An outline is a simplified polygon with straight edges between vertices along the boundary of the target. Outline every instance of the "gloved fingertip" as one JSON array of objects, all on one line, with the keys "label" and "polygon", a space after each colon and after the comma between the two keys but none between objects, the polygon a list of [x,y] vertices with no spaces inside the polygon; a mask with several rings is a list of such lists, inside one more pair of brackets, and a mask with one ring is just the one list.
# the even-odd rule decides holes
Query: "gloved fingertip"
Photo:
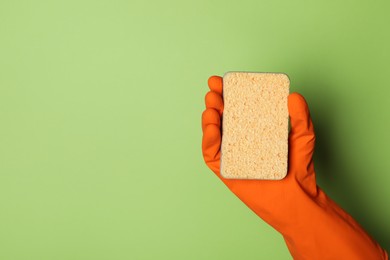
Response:
[{"label": "gloved fingertip", "polygon": [[303,116],[306,117],[309,112],[307,103],[304,97],[300,94],[296,92],[292,92],[288,97],[288,108],[290,116],[293,119],[297,117]]},{"label": "gloved fingertip", "polygon": [[211,90],[217,92],[217,93],[222,95],[223,82],[223,78],[219,76],[214,75],[210,77],[209,77],[208,81],[208,85],[210,89]]}]

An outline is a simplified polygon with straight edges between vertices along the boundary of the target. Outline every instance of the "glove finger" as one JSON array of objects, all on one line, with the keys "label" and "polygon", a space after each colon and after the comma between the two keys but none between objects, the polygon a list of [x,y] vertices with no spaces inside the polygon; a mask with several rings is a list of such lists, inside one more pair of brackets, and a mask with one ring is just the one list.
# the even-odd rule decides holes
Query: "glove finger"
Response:
[{"label": "glove finger", "polygon": [[311,184],[304,185],[310,189],[313,189],[313,180],[315,186],[315,177],[312,158],[314,150],[315,140],[315,133],[308,106],[303,96],[297,93],[291,93],[288,98],[288,106],[290,117],[291,128],[289,136],[289,172],[293,172],[300,182],[308,182]]},{"label": "glove finger", "polygon": [[212,108],[207,108],[202,114],[202,131],[204,131],[205,126],[210,125],[208,124],[213,124],[217,126],[219,129],[221,126],[221,119],[219,114],[218,111]]},{"label": "glove finger", "polygon": [[203,131],[202,146],[202,151],[204,159],[207,164],[211,163],[215,163],[213,171],[215,172],[219,170],[220,151],[221,141],[221,133],[220,129],[217,125],[213,124],[210,124],[206,125]]},{"label": "glove finger", "polygon": [[206,108],[212,108],[217,110],[220,116],[222,115],[224,106],[222,98],[222,96],[216,92],[212,91],[210,91],[206,94],[205,99]]},{"label": "glove finger", "polygon": [[219,76],[211,76],[208,80],[208,85],[211,91],[213,91],[221,95],[222,95],[223,90],[223,78]]}]

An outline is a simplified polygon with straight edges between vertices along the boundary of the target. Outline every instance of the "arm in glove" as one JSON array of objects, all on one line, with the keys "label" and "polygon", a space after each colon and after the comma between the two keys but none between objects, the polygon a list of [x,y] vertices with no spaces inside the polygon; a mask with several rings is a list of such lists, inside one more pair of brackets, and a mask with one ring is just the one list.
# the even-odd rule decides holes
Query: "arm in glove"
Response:
[{"label": "arm in glove", "polygon": [[387,253],[364,230],[355,220],[326,195],[317,185],[312,157],[314,149],[315,137],[314,129],[306,101],[300,94],[293,93],[288,96],[288,108],[290,117],[291,129],[289,134],[288,175],[283,179],[278,181],[268,180],[242,180],[224,179],[220,174],[221,117],[223,112],[222,85],[222,78],[217,76],[211,76],[208,82],[210,90],[205,96],[206,108],[202,115],[202,128],[203,132],[202,147],[203,156],[207,165],[226,186],[242,201],[262,219],[282,234],[289,250],[294,259],[343,259],[347,260],[362,259],[367,260],[388,259]]}]

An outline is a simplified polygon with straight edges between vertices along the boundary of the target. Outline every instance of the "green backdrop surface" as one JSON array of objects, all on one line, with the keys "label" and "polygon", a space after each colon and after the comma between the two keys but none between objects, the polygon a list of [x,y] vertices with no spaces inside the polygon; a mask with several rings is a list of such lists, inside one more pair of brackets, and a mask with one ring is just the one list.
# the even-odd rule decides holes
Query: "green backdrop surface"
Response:
[{"label": "green backdrop surface", "polygon": [[319,185],[357,220],[385,249],[390,250],[390,122],[390,68],[389,1],[210,1],[119,1],[2,1],[0,5],[0,259],[11,260],[94,259],[291,259],[281,236],[243,205],[213,174],[204,164],[201,154],[201,133],[200,120],[209,76],[233,70],[286,72],[291,77],[291,90],[302,93],[309,103],[317,135],[315,165]]}]

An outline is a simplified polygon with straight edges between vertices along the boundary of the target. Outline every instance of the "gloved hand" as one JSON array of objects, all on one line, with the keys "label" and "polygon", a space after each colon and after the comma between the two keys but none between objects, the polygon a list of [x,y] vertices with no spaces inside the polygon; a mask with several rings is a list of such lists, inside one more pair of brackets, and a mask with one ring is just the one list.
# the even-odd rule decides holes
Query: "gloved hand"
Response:
[{"label": "gloved hand", "polygon": [[220,174],[221,117],[223,112],[222,86],[223,82],[220,76],[211,76],[208,81],[210,90],[205,96],[206,109],[202,115],[202,128],[203,132],[202,147],[203,156],[207,165],[226,185],[231,191],[262,219],[282,234],[290,252],[294,259],[338,259],[347,260],[362,259],[367,260],[388,259],[388,255],[363,229],[357,222],[326,195],[317,185],[312,157],[315,143],[315,134],[308,107],[304,98],[299,93],[291,93],[288,98],[288,108],[290,117],[291,129],[289,134],[288,175],[283,180],[236,180],[223,178]]}]

